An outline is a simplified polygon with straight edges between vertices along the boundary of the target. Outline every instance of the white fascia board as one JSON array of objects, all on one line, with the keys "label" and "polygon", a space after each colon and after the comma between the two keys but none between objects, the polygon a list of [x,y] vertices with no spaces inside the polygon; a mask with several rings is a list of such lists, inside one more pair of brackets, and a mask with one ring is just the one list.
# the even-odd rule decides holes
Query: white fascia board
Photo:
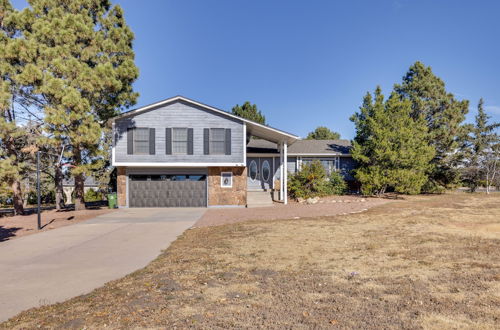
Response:
[{"label": "white fascia board", "polygon": [[167,163],[157,162],[151,163],[125,162],[113,162],[112,166],[138,167],[195,167],[193,168],[200,167],[242,167],[247,166],[243,163],[180,163],[182,162]]},{"label": "white fascia board", "polygon": [[244,123],[248,123],[255,126],[264,128],[289,137],[293,139],[299,139],[299,137],[289,133],[258,123],[245,119],[227,112],[198,102],[181,96],[176,96],[171,98],[136,109],[117,116],[112,118],[112,123],[117,119],[134,115],[158,106],[180,100],[189,103],[194,104],[201,107],[240,121]]},{"label": "white fascia board", "polygon": [[349,157],[352,155],[350,154],[327,154],[309,153],[288,153],[288,156],[307,156],[326,157]]},{"label": "white fascia board", "polygon": [[280,154],[278,153],[247,153],[247,157],[271,157],[269,158],[279,157]]}]

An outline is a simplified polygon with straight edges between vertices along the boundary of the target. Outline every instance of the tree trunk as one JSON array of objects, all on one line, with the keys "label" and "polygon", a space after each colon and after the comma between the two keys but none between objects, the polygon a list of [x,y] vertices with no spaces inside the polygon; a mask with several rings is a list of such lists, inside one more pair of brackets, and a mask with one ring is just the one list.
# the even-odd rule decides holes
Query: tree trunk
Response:
[{"label": "tree trunk", "polygon": [[21,184],[18,180],[14,180],[13,185],[12,183],[13,199],[13,203],[15,215],[20,215],[24,214],[23,200],[21,188]]},{"label": "tree trunk", "polygon": [[55,193],[56,203],[56,210],[60,210],[64,208],[65,206],[64,201],[63,180],[63,175],[62,170],[59,164],[57,164],[55,170],[55,178],[54,176],[56,195]]},{"label": "tree trunk", "polygon": [[75,191],[75,209],[76,211],[81,210],[85,210],[84,188],[84,176],[83,174],[79,174],[75,176],[75,187],[74,185]]}]

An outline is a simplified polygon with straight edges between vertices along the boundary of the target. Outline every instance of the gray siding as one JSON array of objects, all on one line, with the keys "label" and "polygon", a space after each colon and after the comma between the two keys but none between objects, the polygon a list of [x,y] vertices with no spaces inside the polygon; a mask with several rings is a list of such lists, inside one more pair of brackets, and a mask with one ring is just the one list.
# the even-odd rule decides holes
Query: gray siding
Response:
[{"label": "gray siding", "polygon": [[[243,136],[243,123],[239,121],[185,102],[178,101],[149,110],[139,114],[115,120],[115,162],[122,162],[147,163],[162,162],[207,163],[243,163],[244,159]],[[127,155],[127,131],[128,127],[142,127],[155,128],[155,155]],[[166,127],[184,127],[193,128],[193,155],[166,155],[165,132]],[[231,129],[231,155],[204,155],[203,148],[203,128],[222,128]]]},{"label": "gray siding", "polygon": [[287,169],[289,173],[296,173],[297,169],[297,158],[295,157],[288,157],[287,162]]},{"label": "gray siding", "polygon": [[356,161],[351,157],[340,157],[340,172],[344,177],[347,180],[354,180],[354,178],[351,171],[356,168]]}]

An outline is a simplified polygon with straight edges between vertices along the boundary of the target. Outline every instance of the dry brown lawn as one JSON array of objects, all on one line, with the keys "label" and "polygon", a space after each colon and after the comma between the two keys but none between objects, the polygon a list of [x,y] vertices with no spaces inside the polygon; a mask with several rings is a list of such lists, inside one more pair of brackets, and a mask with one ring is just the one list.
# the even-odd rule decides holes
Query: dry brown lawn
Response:
[{"label": "dry brown lawn", "polygon": [[500,194],[449,194],[440,196],[417,196],[381,205],[363,213],[341,216],[294,220],[258,221],[187,230],[166,252],[144,269],[111,283],[87,295],[75,298],[63,303],[27,311],[0,325],[9,328],[104,328],[156,327],[173,328],[428,328],[440,329],[455,328],[495,329],[500,323]]}]

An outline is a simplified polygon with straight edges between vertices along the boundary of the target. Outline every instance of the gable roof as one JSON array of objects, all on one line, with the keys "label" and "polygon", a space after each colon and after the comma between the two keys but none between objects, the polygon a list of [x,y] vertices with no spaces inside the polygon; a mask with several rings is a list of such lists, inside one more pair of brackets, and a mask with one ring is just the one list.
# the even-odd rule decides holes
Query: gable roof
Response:
[{"label": "gable roof", "polygon": [[[319,156],[350,155],[351,143],[349,140],[342,140],[298,140],[288,147],[288,156]],[[279,153],[276,144],[262,139],[251,139],[247,145],[247,153]]]},{"label": "gable roof", "polygon": [[247,130],[250,134],[264,138],[276,142],[286,141],[289,145],[294,143],[299,137],[290,133],[265,125],[243,118],[228,112],[205,104],[179,95],[173,97],[139,108],[122,113],[110,119],[110,123],[116,120],[130,116],[136,115],[163,105],[178,101],[180,101],[194,105],[202,108],[240,121],[246,124]]}]

